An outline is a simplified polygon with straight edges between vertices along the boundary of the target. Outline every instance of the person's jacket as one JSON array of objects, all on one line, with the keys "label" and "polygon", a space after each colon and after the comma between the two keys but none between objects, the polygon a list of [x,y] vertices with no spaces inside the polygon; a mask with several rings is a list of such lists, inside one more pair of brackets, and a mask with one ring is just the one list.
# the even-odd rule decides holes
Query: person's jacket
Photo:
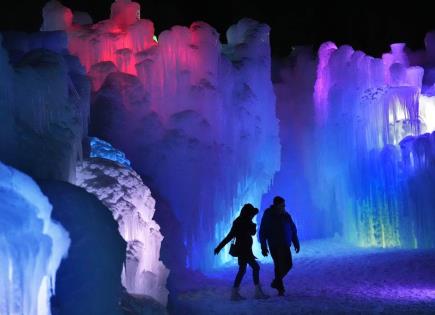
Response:
[{"label": "person's jacket", "polygon": [[249,219],[243,216],[238,216],[233,222],[232,228],[228,234],[221,242],[217,248],[219,252],[228,242],[235,238],[235,244],[237,248],[239,258],[246,258],[246,259],[254,257],[252,250],[252,246],[253,242],[252,236],[256,234],[256,224]]},{"label": "person's jacket", "polygon": [[262,249],[267,249],[266,241],[269,247],[290,246],[293,242],[295,248],[299,248],[299,240],[297,234],[297,229],[289,213],[285,211],[281,211],[272,205],[271,207],[264,212],[261,223],[260,228],[259,236]]}]

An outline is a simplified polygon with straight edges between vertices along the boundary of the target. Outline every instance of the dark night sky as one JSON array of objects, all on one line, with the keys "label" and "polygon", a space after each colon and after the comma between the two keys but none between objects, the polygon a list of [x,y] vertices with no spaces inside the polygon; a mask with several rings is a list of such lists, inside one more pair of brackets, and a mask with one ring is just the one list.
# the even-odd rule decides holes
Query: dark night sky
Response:
[{"label": "dark night sky", "polygon": [[[427,7],[430,1],[407,1],[408,5],[401,5],[398,0],[379,6],[380,0],[375,2],[359,1],[351,1],[343,2],[302,0],[297,2],[288,0],[274,1],[263,1],[263,4],[256,4],[252,1],[175,1],[135,1],[141,3],[141,16],[154,22],[157,34],[175,24],[187,25],[196,20],[202,20],[213,26],[223,35],[228,27],[243,17],[250,17],[268,24],[272,27],[271,35],[272,51],[274,55],[285,56],[290,52],[290,47],[296,45],[312,45],[315,50],[324,41],[331,40],[339,44],[348,44],[369,54],[377,56],[388,50],[390,42],[406,42],[410,48],[415,49],[423,47],[424,34],[429,30],[435,29],[435,10]],[[24,1],[12,0],[7,10],[6,0],[0,3],[0,30],[37,31],[41,23],[41,10],[46,0],[30,0]],[[74,10],[87,11],[95,21],[108,18],[112,0],[63,0],[62,3]],[[282,6],[287,3],[294,8],[290,10]]]}]

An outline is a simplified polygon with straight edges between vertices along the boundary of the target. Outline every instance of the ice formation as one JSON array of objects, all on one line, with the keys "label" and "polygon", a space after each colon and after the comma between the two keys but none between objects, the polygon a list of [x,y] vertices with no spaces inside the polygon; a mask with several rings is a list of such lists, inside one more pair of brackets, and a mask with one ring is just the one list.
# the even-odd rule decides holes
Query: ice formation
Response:
[{"label": "ice formation", "polygon": [[[112,143],[127,154],[148,187],[168,203],[182,229],[183,238],[174,247],[185,246],[187,250],[186,267],[205,269],[228,260],[229,256],[224,254],[219,261],[209,255],[217,240],[224,235],[241,205],[247,201],[260,205],[261,195],[267,191],[273,176],[280,166],[280,148],[276,115],[274,107],[275,99],[270,79],[269,28],[246,18],[227,31],[228,44],[221,43],[215,30],[204,22],[195,22],[189,28],[177,26],[160,34],[157,43],[151,21],[140,19],[139,6],[131,1],[119,0],[112,3],[111,18],[93,25],[64,21],[69,51],[80,59],[92,81],[91,133]],[[426,38],[426,51],[410,53],[403,44],[392,44],[390,52],[379,58],[373,58],[348,46],[337,47],[333,42],[324,43],[320,48],[317,63],[301,54],[282,70],[275,82],[275,91],[278,96],[277,107],[281,122],[280,138],[283,144],[282,172],[277,175],[270,194],[287,194],[296,220],[300,220],[302,236],[323,237],[338,233],[363,246],[431,246],[433,237],[422,232],[430,229],[432,220],[416,223],[421,218],[432,218],[429,199],[426,206],[417,206],[415,187],[423,185],[423,174],[431,179],[431,134],[435,128],[435,62],[434,33],[429,33]],[[55,24],[56,19],[47,16],[45,25]],[[159,222],[163,229],[170,222]]]},{"label": "ice formation", "polygon": [[402,44],[391,44],[391,51],[380,58],[374,58],[347,46],[338,47],[329,41],[321,46],[315,64],[310,52],[298,48],[286,63],[277,63],[273,69],[275,90],[277,97],[277,110],[280,121],[280,137],[282,145],[282,169],[275,177],[273,186],[263,202],[265,207],[275,193],[288,195],[287,203],[299,227],[302,238],[314,238],[341,235],[346,239],[363,246],[398,247],[434,247],[435,199],[430,196],[435,195],[434,185],[433,142],[435,103],[434,92],[435,74],[434,33],[426,35],[426,51],[411,52]]},{"label": "ice formation", "polygon": [[[118,71],[136,75],[137,73],[137,65],[147,59],[147,56],[142,54],[148,49],[157,45],[153,37],[154,33],[154,27],[152,22],[147,20],[140,20],[139,8],[138,4],[129,0],[117,0],[112,4],[111,11],[111,18],[92,25],[80,25],[76,24],[69,28],[64,28],[67,30],[69,38],[69,49],[71,53],[79,57],[81,62],[88,72],[93,67],[98,67],[100,63],[107,63],[111,61]],[[95,88],[99,88],[98,84]]]},{"label": "ice formation", "polygon": [[50,298],[55,292],[55,284],[56,274],[62,259],[66,257],[70,243],[68,233],[60,224],[53,221],[51,217],[52,207],[45,196],[41,192],[37,184],[28,176],[4,164],[0,163],[0,267],[2,271],[0,275],[0,314],[9,315],[21,314],[26,315],[50,315]]},{"label": "ice formation", "polygon": [[[425,187],[433,176],[432,153],[433,146],[430,135],[420,136],[423,132],[432,132],[431,128],[434,117],[430,116],[433,105],[432,98],[422,94],[424,71],[424,67],[411,65],[403,44],[391,44],[391,52],[383,55],[381,59],[373,58],[346,46],[334,48],[332,44],[326,43],[319,50],[319,62],[318,75],[315,95],[317,99],[316,112],[320,118],[317,128],[319,167],[318,187],[320,206],[333,206],[341,223],[345,237],[365,246],[381,246],[430,247],[434,246],[434,234],[428,231],[433,230],[434,212],[427,205],[435,202],[426,189],[433,190],[432,185]],[[416,164],[414,160],[423,160],[428,162]]]},{"label": "ice formation", "polygon": [[73,15],[72,11],[68,8],[64,6],[59,2],[55,0],[51,0],[46,3],[43,9],[43,24],[41,27],[41,31],[56,31],[65,30],[73,25]]},{"label": "ice formation", "polygon": [[168,291],[165,287],[169,271],[159,259],[161,242],[163,238],[159,230],[160,228],[153,219],[155,208],[155,201],[152,197],[149,189],[143,183],[139,175],[126,164],[124,154],[110,146],[110,144],[95,138],[91,138],[91,158],[84,159],[77,167],[77,184],[96,196],[112,213],[119,226],[119,232],[127,243],[126,261],[122,273],[122,284],[129,294],[150,296],[165,306],[167,301]]},{"label": "ice formation", "polygon": [[[147,180],[146,185],[167,201],[183,231],[183,238],[168,246],[187,248],[186,267],[204,269],[231,259],[226,252],[217,259],[210,254],[218,241],[224,236],[244,203],[260,204],[261,196],[268,188],[274,173],[279,169],[280,149],[273,88],[270,78],[270,60],[269,27],[246,18],[227,30],[227,44],[221,44],[217,32],[204,22],[195,22],[189,27],[176,26],[160,34],[157,42],[154,38],[154,29],[151,21],[139,19],[137,3],[118,0],[112,6],[111,18],[93,25],[82,26],[73,24],[67,31],[70,52],[79,57],[91,78],[95,96],[91,109],[92,134],[108,141],[126,153],[140,175]],[[162,226],[171,226],[172,222],[158,222]]]},{"label": "ice formation", "polygon": [[35,178],[52,178],[64,180],[72,180],[75,175],[75,165],[82,152],[82,138],[86,135],[89,116],[90,85],[83,68],[78,59],[67,52],[67,38],[65,34],[60,32],[51,32],[28,34],[13,32],[7,32],[0,35],[0,41],[4,44],[0,48],[1,79],[0,86],[0,159],[6,163],[29,174]]}]

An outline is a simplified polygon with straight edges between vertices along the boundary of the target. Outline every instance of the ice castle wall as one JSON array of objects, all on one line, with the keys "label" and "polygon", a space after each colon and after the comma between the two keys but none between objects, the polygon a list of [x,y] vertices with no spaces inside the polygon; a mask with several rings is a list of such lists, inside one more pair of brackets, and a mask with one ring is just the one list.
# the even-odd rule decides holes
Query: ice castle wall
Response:
[{"label": "ice castle wall", "polygon": [[231,27],[227,32],[227,44],[222,44],[216,31],[204,22],[195,22],[189,27],[176,26],[160,34],[157,41],[154,37],[154,29],[151,21],[140,19],[134,2],[117,0],[113,5],[111,18],[93,25],[82,26],[74,24],[66,27],[69,51],[80,59],[91,77],[94,94],[91,118],[91,133],[111,143],[125,152],[149,187],[168,202],[183,230],[183,239],[173,246],[187,248],[186,267],[205,269],[231,259],[225,252],[218,260],[210,254],[218,241],[227,233],[232,221],[244,203],[249,202],[259,205],[263,193],[267,191],[274,173],[279,169],[280,149],[273,88],[270,78],[270,61],[269,26],[246,19]]},{"label": "ice castle wall", "polygon": [[2,33],[0,40],[3,44],[0,48],[1,67],[0,100],[0,159],[5,162],[27,173],[35,178],[46,178],[68,180],[74,180],[76,162],[81,156],[82,149],[81,140],[86,135],[89,117],[90,85],[83,68],[77,58],[69,54],[67,50],[67,38],[65,33],[58,32],[27,34],[14,32]]}]

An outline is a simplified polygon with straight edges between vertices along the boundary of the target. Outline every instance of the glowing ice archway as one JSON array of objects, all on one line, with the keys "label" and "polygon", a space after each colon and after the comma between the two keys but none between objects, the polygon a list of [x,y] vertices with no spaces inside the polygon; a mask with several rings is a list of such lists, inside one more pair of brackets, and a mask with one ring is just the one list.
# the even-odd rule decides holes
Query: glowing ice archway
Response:
[{"label": "glowing ice archway", "polygon": [[90,141],[91,150],[90,157],[83,160],[77,167],[76,184],[94,195],[112,212],[113,218],[117,221],[119,233],[127,243],[125,262],[121,274],[121,283],[126,288],[127,292],[134,295],[151,297],[163,305],[166,305],[169,292],[166,288],[166,281],[170,272],[160,260],[160,250],[163,237],[160,231],[160,227],[153,219],[155,208],[155,201],[149,188],[145,186],[140,177],[130,166],[130,162],[126,157],[124,153],[112,147],[110,143],[94,137]]}]

